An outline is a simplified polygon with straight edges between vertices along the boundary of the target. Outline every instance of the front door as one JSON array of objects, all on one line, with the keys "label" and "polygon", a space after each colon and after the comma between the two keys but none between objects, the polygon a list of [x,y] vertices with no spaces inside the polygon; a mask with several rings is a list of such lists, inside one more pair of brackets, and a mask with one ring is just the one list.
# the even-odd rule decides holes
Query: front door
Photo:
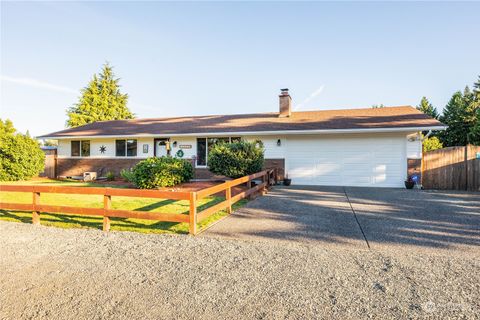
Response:
[{"label": "front door", "polygon": [[155,146],[155,156],[158,157],[166,156],[170,154],[170,145],[169,138],[159,138],[154,140]]}]

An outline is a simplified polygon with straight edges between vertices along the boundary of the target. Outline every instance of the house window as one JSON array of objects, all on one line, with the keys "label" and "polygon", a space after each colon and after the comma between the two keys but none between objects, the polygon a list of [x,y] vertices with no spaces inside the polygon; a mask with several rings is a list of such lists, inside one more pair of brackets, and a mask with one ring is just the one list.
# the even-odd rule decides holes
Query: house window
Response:
[{"label": "house window", "polygon": [[127,150],[127,156],[129,157],[133,157],[137,156],[137,140],[126,140]]},{"label": "house window", "polygon": [[71,141],[71,156],[78,157],[83,156],[81,157],[86,157],[90,156],[90,141],[88,140],[85,140],[81,141]]},{"label": "house window", "polygon": [[90,141],[81,141],[81,155],[82,157],[86,157],[90,156]]},{"label": "house window", "polygon": [[197,149],[196,166],[207,166],[208,158],[208,153],[214,145],[222,142],[226,143],[237,142],[242,139],[239,137],[215,137],[211,138],[197,138]]},{"label": "house window", "polygon": [[115,153],[117,157],[126,157],[124,156],[131,157],[136,157],[137,155],[137,140],[127,139],[125,140],[116,140],[115,144],[116,148],[116,153]]},{"label": "house window", "polygon": [[116,148],[116,156],[118,157],[122,157],[126,156],[126,140],[116,140],[116,144],[115,142]]},{"label": "house window", "polygon": [[80,156],[80,141],[71,141],[71,156]]},{"label": "house window", "polygon": [[197,166],[206,166],[206,150],[207,152],[206,143],[206,138],[198,138],[197,141]]}]

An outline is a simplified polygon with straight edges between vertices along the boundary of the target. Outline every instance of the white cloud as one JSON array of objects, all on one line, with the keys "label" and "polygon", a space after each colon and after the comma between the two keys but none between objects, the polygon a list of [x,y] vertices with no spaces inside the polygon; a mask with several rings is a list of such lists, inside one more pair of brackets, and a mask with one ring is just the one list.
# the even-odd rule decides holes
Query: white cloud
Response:
[{"label": "white cloud", "polygon": [[68,87],[54,84],[43,81],[30,78],[25,78],[13,77],[2,75],[0,75],[0,80],[2,81],[30,87],[41,88],[56,91],[68,93],[73,93],[77,94],[79,91]]},{"label": "white cloud", "polygon": [[325,85],[321,85],[320,87],[313,92],[303,101],[299,104],[295,105],[293,109],[296,110],[300,109],[301,108],[310,102],[322,93],[324,89]]}]

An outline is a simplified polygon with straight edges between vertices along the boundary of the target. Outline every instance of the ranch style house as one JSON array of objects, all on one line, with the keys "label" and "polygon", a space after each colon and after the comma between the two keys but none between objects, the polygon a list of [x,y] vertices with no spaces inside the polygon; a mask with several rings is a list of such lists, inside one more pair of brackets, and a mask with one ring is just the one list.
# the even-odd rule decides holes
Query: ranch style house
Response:
[{"label": "ranch style house", "polygon": [[170,155],[187,159],[194,165],[196,179],[212,178],[213,174],[208,171],[208,153],[211,146],[220,141],[262,140],[265,150],[265,167],[279,169],[280,179],[285,175],[292,179],[292,184],[346,186],[402,187],[407,175],[420,171],[422,152],[422,131],[446,129],[443,124],[410,106],[355,109],[305,111],[293,111],[291,98],[287,89],[283,89],[279,97],[279,112],[251,114],[217,115],[101,121],[44,135],[38,138],[58,140],[57,161],[57,176],[64,177],[81,175],[85,172],[96,171],[100,176],[110,171],[118,174],[123,168],[129,169],[146,157]]}]

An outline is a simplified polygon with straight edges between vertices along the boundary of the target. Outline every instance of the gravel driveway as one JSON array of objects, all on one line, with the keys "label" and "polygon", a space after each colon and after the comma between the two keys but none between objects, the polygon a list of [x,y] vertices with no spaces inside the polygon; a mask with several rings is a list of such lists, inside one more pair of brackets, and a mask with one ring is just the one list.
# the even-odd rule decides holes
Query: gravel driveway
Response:
[{"label": "gravel driveway", "polygon": [[67,230],[19,223],[0,222],[0,270],[0,319],[203,319],[254,318],[258,319],[287,318],[293,319],[320,318],[358,319],[373,318],[460,318],[475,319],[480,313],[480,267],[478,254],[459,256],[439,252],[423,254],[343,247],[326,248],[301,242],[231,240],[222,238],[138,234],[125,232],[113,232],[106,234],[98,230],[72,229]]}]

